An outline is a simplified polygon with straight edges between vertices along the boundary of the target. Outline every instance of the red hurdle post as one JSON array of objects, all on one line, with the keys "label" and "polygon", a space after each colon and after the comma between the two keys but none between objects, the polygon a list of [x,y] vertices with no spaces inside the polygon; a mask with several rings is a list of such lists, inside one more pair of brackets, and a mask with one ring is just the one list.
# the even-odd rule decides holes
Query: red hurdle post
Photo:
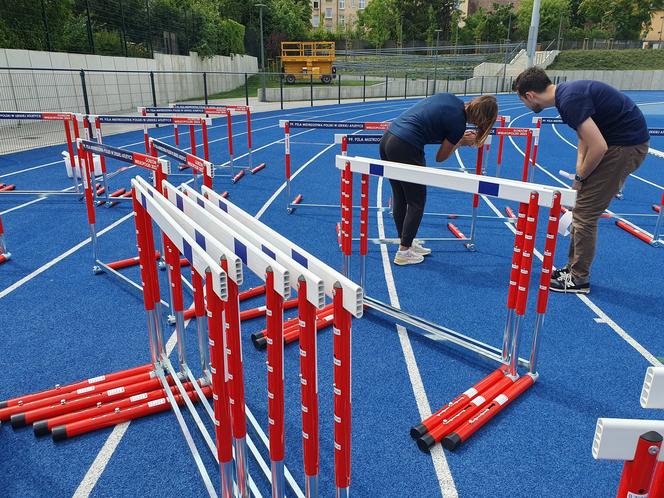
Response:
[{"label": "red hurdle post", "polygon": [[526,148],[524,156],[524,161],[522,177],[522,181],[525,182],[529,181],[530,169],[530,159],[531,151],[533,140],[533,136],[532,132],[529,128],[526,136],[527,136]]},{"label": "red hurdle post", "polygon": [[350,163],[347,162],[342,177],[342,204],[341,202],[342,218],[341,222],[342,230],[343,269],[342,273],[348,277],[350,270],[350,260],[352,252],[352,224],[353,206],[352,202],[353,192],[353,175],[350,169]]},{"label": "red hurdle post", "polygon": [[[234,157],[233,142],[232,121],[231,110],[228,108],[226,108],[227,127],[228,145],[229,155],[229,159],[231,170],[231,176],[234,172]],[[235,183],[235,177],[233,183]]]},{"label": "red hurdle post", "polygon": [[343,308],[343,290],[340,285],[335,284],[333,300],[334,306],[334,337],[333,342],[334,370],[333,374],[334,380],[334,459],[336,494],[337,498],[349,498],[351,467],[351,421],[352,415],[351,382],[351,314]]},{"label": "red hurdle post", "polygon": [[[504,143],[504,138],[505,138],[502,134],[499,138],[499,144],[497,156],[497,171],[496,176],[499,177],[500,175],[500,168],[502,164],[502,158]],[[500,116],[500,128],[504,128],[506,124],[506,120],[505,116]]]},{"label": "red hurdle post", "polygon": [[298,280],[298,336],[300,340],[300,355],[302,432],[304,468],[305,474],[305,491],[307,497],[318,497],[319,451],[317,360],[317,350],[316,307],[307,300],[307,286],[305,277],[300,276]]},{"label": "red hurdle post", "polygon": [[658,461],[656,465],[655,469],[650,486],[648,496],[650,498],[664,498],[664,463]]},{"label": "red hurdle post", "polygon": [[229,498],[233,497],[233,444],[232,439],[229,389],[226,382],[227,376],[225,356],[226,344],[224,331],[223,302],[214,290],[211,273],[206,272],[205,279],[207,300],[208,318],[209,342],[211,364],[213,399],[217,453],[220,465],[221,481],[221,498]]},{"label": "red hurdle post", "polygon": [[196,322],[196,326],[199,350],[199,359],[201,370],[206,378],[211,379],[209,363],[208,344],[208,333],[207,322],[205,318],[206,313],[205,306],[203,277],[191,266],[191,276],[194,298],[194,315]]},{"label": "red hurdle post", "polygon": [[366,285],[366,258],[368,251],[368,232],[369,194],[369,175],[363,174],[361,177],[361,195],[360,218],[360,286],[363,290]]},{"label": "red hurdle post", "polygon": [[[536,126],[536,130],[538,130],[538,134],[535,140],[532,153],[532,167],[535,168],[536,166],[536,162],[538,150],[539,132],[541,128],[542,121],[541,118],[537,119]],[[532,176],[531,179],[532,181]]]},{"label": "red hurdle post", "polygon": [[284,349],[283,342],[283,297],[274,289],[274,272],[269,268],[265,277],[266,286],[266,304],[268,308],[267,319],[267,361],[268,395],[269,447],[271,464],[272,484],[272,498],[280,498],[284,496],[285,489],[284,484],[284,458],[285,450],[284,431],[285,427],[284,416],[284,376],[283,353]]},{"label": "red hurdle post", "polygon": [[640,436],[636,448],[635,454],[633,460],[624,462],[622,474],[617,493],[617,498],[629,498],[641,496],[648,496],[648,490],[650,489],[663,439],[661,435],[653,430]]},{"label": "red hurdle post", "polygon": [[[0,265],[10,259],[11,255],[7,247],[3,223],[2,218],[0,215]],[[0,402],[0,408],[2,408],[2,404]]]}]

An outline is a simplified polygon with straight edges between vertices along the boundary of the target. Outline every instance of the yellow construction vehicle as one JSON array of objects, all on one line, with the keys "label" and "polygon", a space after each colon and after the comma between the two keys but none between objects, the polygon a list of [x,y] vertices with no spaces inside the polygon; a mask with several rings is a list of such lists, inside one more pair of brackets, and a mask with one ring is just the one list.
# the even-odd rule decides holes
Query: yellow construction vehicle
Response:
[{"label": "yellow construction vehicle", "polygon": [[332,78],[336,78],[336,69],[333,65],[335,57],[335,42],[281,42],[281,57],[282,70],[285,75],[285,81],[290,84],[294,83],[298,80],[304,80],[309,81],[312,75],[323,83],[328,84],[332,82]]}]

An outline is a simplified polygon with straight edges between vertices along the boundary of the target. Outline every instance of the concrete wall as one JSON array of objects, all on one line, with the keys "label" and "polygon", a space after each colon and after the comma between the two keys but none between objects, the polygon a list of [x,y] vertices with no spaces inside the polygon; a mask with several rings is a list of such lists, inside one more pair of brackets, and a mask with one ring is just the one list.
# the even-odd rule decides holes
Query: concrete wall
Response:
[{"label": "concrete wall", "polygon": [[[491,93],[507,91],[509,86],[509,78],[504,80],[500,77],[478,77],[465,80],[437,80],[435,87],[435,93],[449,92],[457,94],[472,93]],[[412,97],[430,95],[434,92],[434,81],[408,79],[407,88],[403,78],[388,79],[387,86],[387,98]],[[306,101],[311,99],[311,87],[289,87],[285,85],[283,90],[284,96],[284,101]],[[339,95],[339,86],[330,86],[314,85],[313,90],[313,100],[337,100]],[[366,92],[366,98],[384,98],[386,91],[385,80],[378,81],[367,81]],[[341,99],[361,99],[363,95],[363,86],[341,86]],[[276,102],[280,100],[280,88],[267,88],[264,95],[259,88],[259,100],[269,102]]]},{"label": "concrete wall", "polygon": [[[254,74],[258,71],[257,58],[249,56],[217,57],[202,59],[192,52],[188,57],[155,53],[154,59],[130,58],[6,49],[0,49],[0,110],[27,110],[31,111],[54,110],[84,112],[84,106],[80,70],[84,68],[89,103],[92,113],[115,113],[123,111],[134,111],[138,105],[149,105],[153,103],[150,74],[137,71],[154,71],[154,78],[156,98],[159,105],[189,99],[200,98],[204,95],[203,76],[199,73],[212,71]],[[207,77],[207,89],[209,95],[235,88],[244,84],[244,74],[219,74],[209,73]],[[39,68],[33,71],[7,70],[6,67]],[[54,71],[47,68],[72,69],[76,71]],[[157,71],[176,71],[181,73],[158,73]]]}]

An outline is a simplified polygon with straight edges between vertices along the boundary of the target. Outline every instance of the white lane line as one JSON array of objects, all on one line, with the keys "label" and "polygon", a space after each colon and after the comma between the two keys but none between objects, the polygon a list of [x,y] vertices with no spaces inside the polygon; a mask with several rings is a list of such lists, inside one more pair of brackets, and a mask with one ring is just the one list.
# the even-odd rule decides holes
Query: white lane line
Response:
[{"label": "white lane line", "polygon": [[13,176],[22,173],[30,171],[52,165],[61,163],[64,161],[62,160],[57,160],[59,161],[54,161],[49,163],[43,164],[20,170],[15,171],[8,173],[0,175],[0,178],[3,178]]},{"label": "white lane line", "polygon": [[[39,275],[83,247],[90,243],[91,239],[89,236],[88,238],[80,242],[63,253],[43,265],[0,292],[0,299],[5,297],[12,292]],[[106,233],[119,225],[133,216],[133,212],[126,215],[105,228],[98,232],[96,236],[100,237]]]},{"label": "white lane line", "polygon": [[[614,321],[589,298],[585,295],[579,294],[575,294],[580,300],[596,314],[598,318],[604,320],[606,324],[649,362],[653,365],[660,365],[660,363],[652,353],[651,353]],[[536,163],[537,166],[549,176],[564,187],[568,188],[569,186],[546,169]],[[487,197],[483,196],[481,197],[493,211],[497,215],[504,219],[505,217]],[[457,159],[462,168],[466,168],[457,150],[456,155]],[[510,137],[511,144],[524,156],[523,152]],[[504,224],[515,234],[515,227],[508,223]],[[534,251],[539,260],[543,259],[541,254],[537,251]],[[527,113],[515,118],[516,119],[531,113]]]},{"label": "white lane line", "polygon": [[[396,325],[399,339],[421,421],[432,414],[430,404],[424,386],[407,330],[402,325]],[[436,444],[430,452],[441,493],[444,498],[458,498],[458,493],[441,444]],[[388,290],[391,306],[400,309],[400,304],[388,254],[387,245],[381,243],[380,247],[386,285]],[[379,238],[385,238],[385,233],[382,209],[382,192],[383,178],[379,177],[377,185],[377,220],[378,234]]]},{"label": "white lane line", "polygon": [[[129,427],[131,420],[123,423],[116,425],[95,458],[73,495],[72,498],[87,498],[91,493]],[[170,356],[176,344],[176,332],[174,331],[168,340],[166,346],[167,355]],[[188,319],[185,323],[185,330],[189,322]]]},{"label": "white lane line", "polygon": [[[74,494],[74,498],[87,498],[90,494],[114,453],[119,443],[129,427],[129,422],[115,427],[100,450]],[[170,356],[175,344],[175,333],[173,333],[169,339],[167,345],[167,351]],[[273,195],[256,216],[258,219],[262,215],[277,196]],[[270,146],[280,142],[280,139],[254,150],[259,150]],[[336,144],[331,144],[331,146],[315,156],[310,162]],[[307,165],[303,165],[296,173],[293,177],[294,178]],[[294,135],[295,136],[312,131],[310,129]],[[279,188],[278,192],[282,191],[285,186],[285,183]]]}]

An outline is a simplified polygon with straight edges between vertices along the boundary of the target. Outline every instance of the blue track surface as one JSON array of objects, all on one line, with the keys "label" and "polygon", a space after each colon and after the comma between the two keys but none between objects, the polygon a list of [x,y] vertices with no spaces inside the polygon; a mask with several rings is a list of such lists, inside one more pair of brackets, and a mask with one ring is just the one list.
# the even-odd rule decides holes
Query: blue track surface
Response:
[{"label": "blue track surface", "polygon": [[[640,386],[650,357],[664,356],[662,287],[664,271],[664,249],[654,249],[616,227],[611,220],[602,220],[590,298],[552,294],[543,334],[539,382],[458,450],[433,457],[421,453],[408,435],[409,427],[420,420],[417,399],[433,411],[491,371],[492,365],[412,333],[399,335],[393,324],[371,313],[353,324],[353,495],[364,497],[441,496],[441,488],[465,496],[520,497],[611,496],[617,487],[620,463],[593,461],[590,450],[597,417],[657,418],[639,407]],[[0,400],[140,364],[149,359],[141,295],[107,275],[93,276],[84,207],[80,202],[47,199],[17,208],[31,198],[2,198],[0,207],[13,259],[0,268]],[[172,413],[163,413],[111,430],[103,430],[59,444],[34,438],[31,430],[0,427],[0,495],[12,497],[70,497],[81,485],[79,496],[203,496],[203,485]],[[480,221],[475,254],[456,243],[429,243],[434,251],[423,266],[391,267],[401,307],[499,347],[502,334],[513,234],[501,221]],[[341,259],[336,242],[337,211],[302,207],[289,217],[285,211],[282,129],[278,128],[278,119],[391,120],[417,101],[410,100],[352,104],[256,114],[254,120],[255,163],[266,161],[267,169],[232,186],[226,177],[215,179],[216,191],[229,190],[233,201],[322,259],[339,268]],[[333,144],[334,130],[294,130],[292,134],[293,172],[302,169],[293,183],[293,194],[303,193],[305,202],[338,202],[338,173],[332,161],[339,148]],[[64,189],[70,186],[61,162],[24,172],[17,171],[56,161],[62,148],[57,146],[0,157],[0,183],[15,183],[18,188]],[[321,496],[333,496],[332,379],[332,337],[329,330],[319,334],[319,376],[321,435]],[[543,128],[535,181],[561,186],[558,169],[574,171],[576,135],[563,125]],[[612,211],[648,214],[661,197],[664,184],[664,159],[650,156],[625,187],[625,200],[613,202]],[[286,347],[286,464],[302,486],[298,348]],[[252,347],[249,335],[263,328],[262,319],[242,324],[247,403],[263,427],[267,428],[265,355]],[[135,243],[129,203],[109,209],[97,208],[99,231],[126,216],[126,220],[99,237],[104,261],[134,256]],[[368,295],[389,300],[380,246],[371,244],[367,263],[369,270]],[[428,212],[470,213],[470,196],[429,190]],[[630,92],[645,113],[650,126],[664,126],[664,94],[653,92]],[[524,144],[519,138],[506,142],[502,176],[520,178]],[[512,115],[512,126],[529,126],[532,116],[514,96],[500,96],[501,113]],[[227,161],[226,127],[219,119],[210,130],[211,156],[215,164]],[[107,136],[107,143],[142,151],[142,132]],[[447,236],[446,218],[428,217],[422,225],[421,236]],[[534,311],[533,292],[529,319],[524,322],[521,356],[528,356]],[[350,154],[378,158],[378,146],[350,145]],[[251,473],[266,497],[269,484],[253,463]],[[474,169],[474,150],[461,150],[457,161]],[[151,129],[151,135],[173,143],[172,128]],[[113,180],[113,187],[128,187],[134,169]],[[556,264],[565,262],[567,239],[559,239]],[[652,233],[655,218],[631,218]],[[370,213],[370,236],[378,236],[376,211]],[[485,199],[480,203],[480,215],[496,214]],[[487,162],[489,175],[495,173],[495,145]],[[235,145],[242,152],[245,138],[240,124]],[[385,215],[386,236],[396,236],[391,220]],[[211,455],[204,453],[210,474],[217,476]],[[664,151],[664,138],[653,138],[651,147]],[[187,344],[194,355],[195,333],[190,327]],[[454,222],[465,232],[470,223],[460,218]],[[382,202],[386,206],[390,187],[383,185]],[[371,203],[377,200],[376,181],[372,182]],[[536,245],[542,251],[544,237],[540,229]],[[507,204],[491,201],[500,214]],[[258,298],[244,305],[249,308],[261,304]],[[137,269],[123,272],[137,280]],[[110,458],[97,457],[103,447]],[[432,164],[433,148],[426,153]]]}]

